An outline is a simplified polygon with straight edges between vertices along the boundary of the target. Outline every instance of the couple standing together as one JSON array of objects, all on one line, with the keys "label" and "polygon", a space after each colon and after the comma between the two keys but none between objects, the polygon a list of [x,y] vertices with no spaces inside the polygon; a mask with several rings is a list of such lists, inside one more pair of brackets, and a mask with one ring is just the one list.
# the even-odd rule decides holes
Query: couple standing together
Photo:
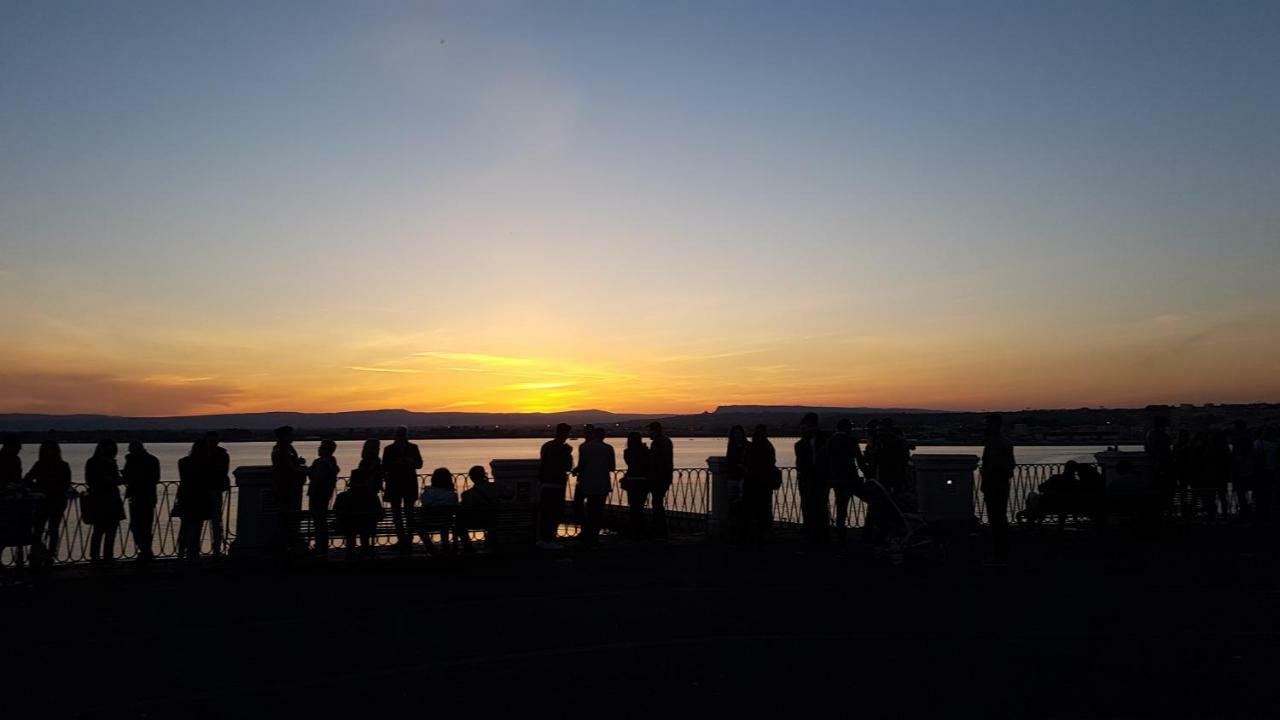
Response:
[{"label": "couple standing together", "polygon": [[[603,428],[588,427],[578,453],[578,464],[574,465],[572,448],[567,443],[572,427],[562,422],[556,428],[555,437],[543,444],[540,452],[538,546],[543,549],[561,549],[556,537],[564,516],[565,493],[570,473],[577,476],[574,504],[582,526],[581,542],[590,547],[598,542],[606,500],[612,489],[612,474],[617,468],[615,449],[605,441],[606,433]],[[663,537],[666,531],[665,496],[671,485],[674,470],[673,447],[659,422],[648,425],[650,444],[646,447],[639,433],[630,433],[624,455],[627,471],[622,483],[628,495],[632,528],[637,536],[643,534],[643,507],[652,496],[653,518],[652,536]]]}]

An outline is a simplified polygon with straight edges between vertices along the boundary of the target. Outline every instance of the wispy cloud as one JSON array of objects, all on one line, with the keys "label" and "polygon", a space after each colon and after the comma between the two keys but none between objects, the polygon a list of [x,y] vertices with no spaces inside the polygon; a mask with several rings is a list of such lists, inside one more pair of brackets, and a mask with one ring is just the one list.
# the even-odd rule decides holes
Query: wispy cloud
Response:
[{"label": "wispy cloud", "polygon": [[434,351],[413,353],[414,357],[429,358],[453,362],[472,363],[477,365],[495,367],[513,367],[528,366],[534,364],[533,359],[493,355],[478,353],[465,353]]},{"label": "wispy cloud", "polygon": [[357,366],[349,366],[345,369],[366,372],[391,373],[396,374],[419,374],[424,372],[424,370],[407,368],[373,367]]},{"label": "wispy cloud", "polygon": [[530,382],[526,383],[519,383],[503,385],[498,388],[504,390],[520,391],[529,390],[541,390],[562,388],[571,386],[577,384],[570,382]]},{"label": "wispy cloud", "polygon": [[684,362],[691,362],[711,360],[744,356],[762,353],[765,349],[751,349],[699,355],[693,354],[687,354],[675,355],[658,358],[655,361],[661,363]]}]

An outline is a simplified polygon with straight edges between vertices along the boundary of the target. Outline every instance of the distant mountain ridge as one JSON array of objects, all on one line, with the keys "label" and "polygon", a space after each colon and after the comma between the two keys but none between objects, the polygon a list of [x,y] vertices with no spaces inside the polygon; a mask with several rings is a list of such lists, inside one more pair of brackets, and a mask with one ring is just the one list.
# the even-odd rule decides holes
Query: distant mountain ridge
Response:
[{"label": "distant mountain ridge", "polygon": [[671,420],[730,415],[797,415],[812,411],[822,414],[910,414],[940,412],[925,410],[877,408],[842,408],[795,406],[730,405],[717,407],[713,413],[687,414],[655,413],[616,413],[594,409],[544,413],[424,412],[399,409],[335,412],[331,413],[277,412],[141,417],[98,414],[42,414],[14,413],[0,414],[0,432],[87,431],[138,431],[269,430],[282,425],[291,425],[301,430],[321,430],[406,427],[415,428],[454,426],[494,426],[532,428],[563,422],[574,424],[624,424],[649,419]]},{"label": "distant mountain ridge", "polygon": [[18,432],[63,431],[194,430],[268,430],[286,424],[301,429],[321,430],[357,428],[462,426],[483,426],[534,427],[564,422],[572,424],[595,423],[619,423],[652,417],[661,417],[662,414],[621,414],[592,409],[547,413],[416,412],[401,409],[325,413],[274,412],[185,416],[137,417],[88,414],[61,415],[12,413],[0,415],[0,431]]}]

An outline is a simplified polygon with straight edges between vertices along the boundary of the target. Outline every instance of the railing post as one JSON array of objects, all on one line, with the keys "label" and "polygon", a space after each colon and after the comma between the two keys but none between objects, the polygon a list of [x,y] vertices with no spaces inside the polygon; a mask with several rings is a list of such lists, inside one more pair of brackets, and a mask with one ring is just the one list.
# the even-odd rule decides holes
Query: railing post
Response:
[{"label": "railing post", "polygon": [[914,466],[917,510],[927,522],[952,522],[970,524],[975,521],[974,506],[974,474],[979,462],[978,456],[962,454],[914,454],[911,461]]},{"label": "railing post", "polygon": [[710,509],[707,528],[709,537],[719,539],[729,537],[732,532],[732,524],[731,505],[732,497],[727,478],[724,472],[724,464],[727,458],[720,456],[707,457],[710,487]]},{"label": "railing post", "polygon": [[[271,466],[240,466],[233,471],[237,488],[235,539],[230,546],[230,552],[235,555],[250,555],[270,550],[280,528],[279,515],[280,509],[271,486]],[[296,511],[301,509],[299,501],[299,507],[286,509]]]}]

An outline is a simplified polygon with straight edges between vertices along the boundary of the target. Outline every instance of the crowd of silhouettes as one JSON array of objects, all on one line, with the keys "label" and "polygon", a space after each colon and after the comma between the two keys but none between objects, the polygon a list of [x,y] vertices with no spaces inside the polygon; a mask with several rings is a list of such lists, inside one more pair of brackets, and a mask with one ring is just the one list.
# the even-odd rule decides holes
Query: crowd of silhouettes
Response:
[{"label": "crowd of silhouettes", "polygon": [[[503,497],[481,465],[469,469],[470,488],[459,496],[451,470],[437,467],[420,490],[421,452],[402,427],[384,448],[378,439],[365,440],[358,465],[340,493],[335,441],[323,439],[310,465],[294,449],[292,427],[277,428],[270,469],[271,496],[280,510],[275,549],[286,554],[309,549],[323,555],[331,547],[330,527],[344,541],[348,555],[371,552],[379,526],[389,508],[398,550],[409,552],[416,533],[430,553],[474,550],[470,533],[484,530]],[[126,519],[139,562],[152,561],[161,466],[141,441],[129,442],[122,470],[115,441],[99,441],[84,468],[84,493],[74,490],[71,470],[55,440],[41,442],[36,462],[24,474],[18,439],[8,436],[0,449],[0,490],[28,493],[35,498],[30,540],[32,565],[49,566],[56,556],[69,503],[78,500],[80,520],[89,526],[89,558],[96,563],[112,562],[120,523]],[[853,499],[865,502],[864,539],[880,543],[891,530],[907,484],[912,446],[891,419],[871,420],[862,439],[849,419],[839,419],[833,433],[822,430],[816,413],[803,416],[794,452],[802,536],[812,544],[844,543]],[[1274,425],[1255,430],[1239,420],[1227,428],[1181,428],[1171,436],[1167,417],[1156,416],[1145,438],[1144,449],[1151,466],[1151,507],[1160,515],[1203,513],[1211,518],[1234,511],[1261,524],[1270,523],[1280,469],[1280,435]],[[561,423],[539,452],[536,544],[540,549],[560,549],[559,529],[565,521],[566,491],[575,476],[572,504],[584,548],[598,544],[618,462],[604,428],[585,426],[577,453],[569,444],[571,426]],[[761,547],[774,527],[774,495],[784,480],[766,425],[757,425],[749,435],[743,426],[731,427],[720,468],[729,500],[728,518],[736,539],[752,547]],[[214,555],[222,553],[224,502],[230,483],[230,456],[212,431],[196,441],[178,464],[178,487],[170,515],[181,520],[176,540],[179,558],[196,560],[207,546]],[[628,505],[626,533],[639,542],[667,537],[666,499],[675,477],[673,445],[659,422],[626,436],[621,484]],[[1019,520],[1038,521],[1049,516],[1106,519],[1108,493],[1102,476],[1093,465],[1072,461],[1028,494]],[[980,472],[994,562],[1003,563],[1009,556],[1009,505],[1017,459],[999,414],[988,416]],[[449,519],[421,527],[416,513]],[[299,513],[310,518],[310,539],[300,530]]]}]

